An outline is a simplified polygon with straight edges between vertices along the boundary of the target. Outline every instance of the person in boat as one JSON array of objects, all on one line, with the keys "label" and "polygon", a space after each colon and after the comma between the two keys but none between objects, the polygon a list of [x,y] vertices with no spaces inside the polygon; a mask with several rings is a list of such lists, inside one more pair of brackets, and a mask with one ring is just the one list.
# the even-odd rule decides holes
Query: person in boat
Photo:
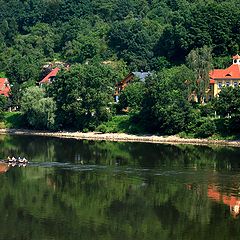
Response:
[{"label": "person in boat", "polygon": [[23,163],[28,163],[28,161],[25,157],[22,159]]},{"label": "person in boat", "polygon": [[12,162],[16,162],[18,160],[14,157],[12,157]]},{"label": "person in boat", "polygon": [[7,162],[12,162],[12,160],[8,155],[7,160]]},{"label": "person in boat", "polygon": [[17,162],[15,161],[11,163],[11,166],[14,167],[16,166]]}]

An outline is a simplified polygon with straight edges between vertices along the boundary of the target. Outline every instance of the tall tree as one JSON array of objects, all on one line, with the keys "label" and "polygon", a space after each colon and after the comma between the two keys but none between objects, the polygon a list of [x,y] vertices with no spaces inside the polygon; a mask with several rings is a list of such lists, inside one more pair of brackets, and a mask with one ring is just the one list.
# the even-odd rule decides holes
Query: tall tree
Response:
[{"label": "tall tree", "polygon": [[99,124],[104,121],[107,121],[111,115],[111,108],[113,100],[114,82],[116,76],[112,70],[112,68],[106,65],[97,63],[92,64],[79,65],[75,65],[68,71],[61,74],[53,83],[49,91],[56,101],[57,103],[57,117],[59,126],[63,128],[73,128],[82,130],[85,128],[92,130]]},{"label": "tall tree", "polygon": [[210,80],[209,75],[212,68],[212,61],[211,48],[206,46],[202,48],[196,49],[191,51],[187,57],[187,62],[189,66],[193,71],[195,75],[195,92],[197,96],[198,100],[198,102],[203,102],[206,92],[209,87],[209,82]]}]

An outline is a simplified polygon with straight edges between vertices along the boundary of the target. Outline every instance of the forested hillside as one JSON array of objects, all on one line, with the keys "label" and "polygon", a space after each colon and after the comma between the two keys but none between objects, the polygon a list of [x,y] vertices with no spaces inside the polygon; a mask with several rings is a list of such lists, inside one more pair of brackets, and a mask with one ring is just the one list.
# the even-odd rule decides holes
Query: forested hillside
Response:
[{"label": "forested hillside", "polygon": [[[97,58],[103,61],[121,59],[125,62],[130,70],[158,70],[162,67],[184,62],[186,56],[192,49],[201,47],[205,45],[212,46],[214,57],[222,57],[234,54],[238,51],[240,39],[240,0],[229,1],[197,0],[191,1],[181,0],[72,0],[0,0],[0,70],[5,73],[14,81],[21,83],[28,81],[37,81],[39,77],[39,70],[44,62],[55,59],[65,61],[69,63],[83,63],[90,59]],[[219,65],[224,64],[223,63],[219,59]]]},{"label": "forested hillside", "polygon": [[[42,67],[46,62],[61,61],[71,66],[71,70],[68,74],[61,73],[59,79],[48,92],[46,96],[53,98],[55,102],[52,106],[56,116],[64,126],[63,119],[68,119],[70,123],[75,122],[78,129],[91,125],[92,119],[98,112],[101,120],[95,122],[93,129],[107,117],[103,112],[110,107],[106,100],[112,95],[115,83],[120,80],[130,71],[150,71],[158,73],[154,84],[148,83],[145,90],[136,90],[135,93],[141,92],[144,99],[139,102],[136,111],[149,117],[149,121],[153,121],[158,129],[165,129],[162,119],[163,112],[154,111],[155,106],[159,110],[160,103],[154,102],[159,100],[162,96],[157,96],[154,91],[170,89],[176,92],[169,93],[169,99],[175,99],[174,103],[163,100],[162,104],[172,104],[172,111],[176,108],[184,111],[180,115],[185,119],[189,119],[185,111],[189,112],[189,103],[180,108],[181,103],[187,100],[190,89],[186,92],[187,87],[181,84],[194,75],[186,65],[186,56],[194,49],[205,47],[212,50],[213,62],[214,66],[221,68],[228,66],[231,61],[230,56],[238,53],[240,41],[240,0],[227,1],[219,0],[63,0],[0,0],[0,77],[8,77],[12,85],[12,101],[20,104],[21,95],[27,87],[36,85],[43,75]],[[173,122],[180,116],[167,123],[176,127],[171,133],[183,128],[187,123],[179,121],[180,127]],[[90,97],[94,95],[86,96],[86,90],[100,93],[94,100]],[[67,84],[76,78],[75,89],[82,89],[76,92]],[[79,71],[82,75],[82,79],[77,78]],[[43,108],[49,99],[38,108]],[[86,112],[86,101],[90,106]],[[176,82],[174,73],[179,76]],[[158,86],[159,78],[163,82]],[[157,115],[151,119],[151,113]],[[68,103],[64,102],[68,96]],[[87,83],[92,80],[92,85]],[[105,99],[105,104],[100,103]],[[172,114],[163,113],[167,116]],[[78,122],[79,116],[82,120]],[[101,81],[105,86],[101,86]],[[86,121],[86,116],[90,117]]]}]

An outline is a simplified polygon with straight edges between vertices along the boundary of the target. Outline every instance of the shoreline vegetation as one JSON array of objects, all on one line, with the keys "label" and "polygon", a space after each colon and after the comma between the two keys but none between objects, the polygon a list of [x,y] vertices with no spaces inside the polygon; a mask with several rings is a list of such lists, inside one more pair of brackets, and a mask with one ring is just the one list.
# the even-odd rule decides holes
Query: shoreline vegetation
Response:
[{"label": "shoreline vegetation", "polygon": [[[148,1],[127,0],[81,1],[72,0],[50,1],[35,1],[9,0],[0,5],[0,129],[35,129],[53,132],[66,130],[83,132],[83,138],[89,132],[102,132],[93,134],[89,133],[87,137],[102,140],[111,139],[135,141],[201,143],[209,144],[214,143],[235,145],[236,140],[240,140],[240,70],[239,41],[240,37],[239,24],[240,8],[236,7],[237,1],[164,0]],[[173,137],[152,137],[148,134]]]},{"label": "shoreline vegetation", "polygon": [[178,136],[174,135],[170,136],[146,135],[138,135],[122,133],[110,133],[90,132],[86,133],[75,131],[77,132],[65,131],[60,131],[56,132],[46,131],[31,130],[23,129],[0,129],[0,135],[6,134],[13,135],[28,135],[39,136],[50,137],[65,138],[69,138],[81,140],[107,141],[126,142],[143,142],[148,143],[171,144],[181,144],[204,145],[216,145],[236,147],[240,147],[240,140],[218,140],[194,138],[182,138]]}]

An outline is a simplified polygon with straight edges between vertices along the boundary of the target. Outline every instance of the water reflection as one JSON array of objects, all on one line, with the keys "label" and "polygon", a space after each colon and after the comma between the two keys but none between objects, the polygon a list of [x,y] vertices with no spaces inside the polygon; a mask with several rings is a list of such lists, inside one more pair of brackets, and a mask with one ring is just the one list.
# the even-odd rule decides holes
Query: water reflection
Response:
[{"label": "water reflection", "polygon": [[48,138],[30,137],[21,137],[17,136],[0,139],[0,156],[4,157],[9,155],[24,156],[32,160],[27,168],[13,168],[6,174],[0,175],[0,210],[1,214],[0,223],[0,239],[89,239],[164,239],[194,239],[198,240],[207,239],[239,239],[239,218],[233,219],[229,213],[229,209],[234,212],[239,212],[239,177],[240,149],[229,148],[159,145],[161,144],[123,143],[95,142]]},{"label": "water reflection", "polygon": [[208,197],[214,201],[222,203],[228,206],[229,206],[230,214],[235,218],[239,216],[240,212],[240,196],[234,196],[233,193],[229,192],[228,194],[223,192],[221,193],[219,189],[215,186],[210,185],[208,188]]},{"label": "water reflection", "polygon": [[10,168],[9,164],[2,162],[0,162],[0,174],[3,174],[7,172]]}]

